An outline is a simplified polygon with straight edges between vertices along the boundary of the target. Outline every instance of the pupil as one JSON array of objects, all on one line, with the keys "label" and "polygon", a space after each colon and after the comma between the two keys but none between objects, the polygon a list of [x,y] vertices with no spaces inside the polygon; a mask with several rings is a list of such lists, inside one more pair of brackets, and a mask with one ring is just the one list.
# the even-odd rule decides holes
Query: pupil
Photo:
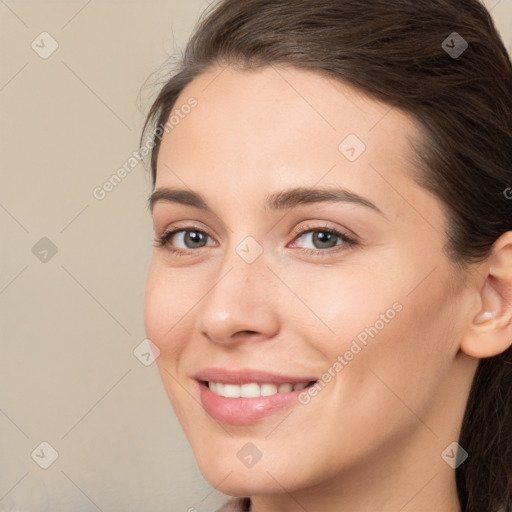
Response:
[{"label": "pupil", "polygon": [[203,234],[198,232],[187,232],[186,235],[186,242],[188,246],[189,245],[188,243],[189,241],[192,245],[197,244],[201,244],[203,238]]},{"label": "pupil", "polygon": [[[333,239],[333,234],[326,232],[315,232],[313,235],[313,241],[319,243],[321,247],[325,247],[321,245],[324,244],[329,244],[329,240],[330,242],[332,237]],[[332,248],[332,244],[328,246]]]}]

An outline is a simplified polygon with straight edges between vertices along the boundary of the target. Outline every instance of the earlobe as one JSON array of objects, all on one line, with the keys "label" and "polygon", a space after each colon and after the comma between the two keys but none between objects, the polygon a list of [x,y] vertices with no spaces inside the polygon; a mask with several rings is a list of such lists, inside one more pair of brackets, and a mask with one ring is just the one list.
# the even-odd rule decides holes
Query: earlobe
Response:
[{"label": "earlobe", "polygon": [[469,328],[462,340],[461,349],[466,354],[476,358],[485,358],[494,356],[503,352],[512,345],[512,231],[504,233],[495,243],[491,253],[482,268],[486,269],[484,282],[479,294],[480,309],[471,321]]}]

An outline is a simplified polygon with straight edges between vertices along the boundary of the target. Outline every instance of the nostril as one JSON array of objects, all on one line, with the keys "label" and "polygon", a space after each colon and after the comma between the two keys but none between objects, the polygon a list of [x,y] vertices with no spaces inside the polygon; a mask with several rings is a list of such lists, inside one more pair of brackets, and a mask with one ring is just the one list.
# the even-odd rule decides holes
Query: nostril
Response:
[{"label": "nostril", "polygon": [[249,335],[258,334],[256,331],[246,330],[242,331],[238,331],[235,335],[236,336],[245,336]]}]

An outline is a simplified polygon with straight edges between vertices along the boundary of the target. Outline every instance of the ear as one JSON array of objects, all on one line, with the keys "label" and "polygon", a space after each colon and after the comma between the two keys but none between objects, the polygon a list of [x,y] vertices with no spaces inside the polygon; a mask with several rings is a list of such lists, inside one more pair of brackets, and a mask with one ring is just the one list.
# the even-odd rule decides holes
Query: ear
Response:
[{"label": "ear", "polygon": [[472,357],[479,358],[485,358],[494,356],[503,352],[512,345],[512,231],[508,231],[498,238],[494,244],[491,252],[487,259],[482,264],[478,273],[484,278],[483,285],[477,293],[478,312],[470,320],[470,324],[461,342],[461,350]]}]

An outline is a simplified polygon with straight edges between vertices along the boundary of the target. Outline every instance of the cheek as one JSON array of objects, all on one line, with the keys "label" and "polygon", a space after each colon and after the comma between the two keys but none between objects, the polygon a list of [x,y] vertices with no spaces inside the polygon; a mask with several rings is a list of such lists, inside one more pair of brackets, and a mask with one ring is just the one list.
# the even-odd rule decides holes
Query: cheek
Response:
[{"label": "cheek", "polygon": [[288,301],[283,317],[286,323],[300,312],[301,332],[308,333],[310,342],[335,359],[337,355],[349,349],[351,340],[358,338],[363,342],[371,336],[370,331],[374,334],[376,330],[380,333],[388,329],[389,325],[395,322],[403,308],[404,285],[387,271],[374,265],[341,266],[328,268],[322,267],[287,271],[286,281],[294,284],[294,288],[297,298]]},{"label": "cheek", "polygon": [[332,279],[326,278],[325,269],[319,269],[317,275],[310,273],[298,292],[317,318],[311,314],[301,320],[301,332],[306,333],[311,343],[316,345],[319,353],[327,356],[327,364],[322,379],[331,390],[340,395],[339,404],[353,403],[355,411],[364,402],[361,414],[372,410],[371,403],[380,408],[384,400],[391,409],[404,407],[393,393],[412,406],[425,407],[449,369],[456,351],[457,332],[454,326],[454,295],[448,284],[452,278],[448,269],[440,265],[432,279],[417,286],[427,272],[408,268],[404,265],[394,265],[394,273],[374,265],[365,272],[337,273],[333,268]]},{"label": "cheek", "polygon": [[180,278],[179,273],[173,273],[154,257],[149,267],[146,280],[144,307],[144,319],[146,335],[160,350],[163,358],[176,353],[180,348],[184,338],[181,334],[192,317],[190,313],[196,299],[190,289],[190,284]]},{"label": "cheek", "polygon": [[173,273],[153,257],[149,267],[146,280],[144,307],[144,319],[146,336],[157,346],[160,352],[156,362],[165,391],[178,419],[183,425],[186,432],[188,428],[186,421],[185,406],[188,397],[184,395],[183,388],[179,381],[179,363],[186,344],[185,330],[191,327],[186,323],[190,321],[191,316],[186,314],[190,307],[186,298],[184,285],[177,284]]}]

